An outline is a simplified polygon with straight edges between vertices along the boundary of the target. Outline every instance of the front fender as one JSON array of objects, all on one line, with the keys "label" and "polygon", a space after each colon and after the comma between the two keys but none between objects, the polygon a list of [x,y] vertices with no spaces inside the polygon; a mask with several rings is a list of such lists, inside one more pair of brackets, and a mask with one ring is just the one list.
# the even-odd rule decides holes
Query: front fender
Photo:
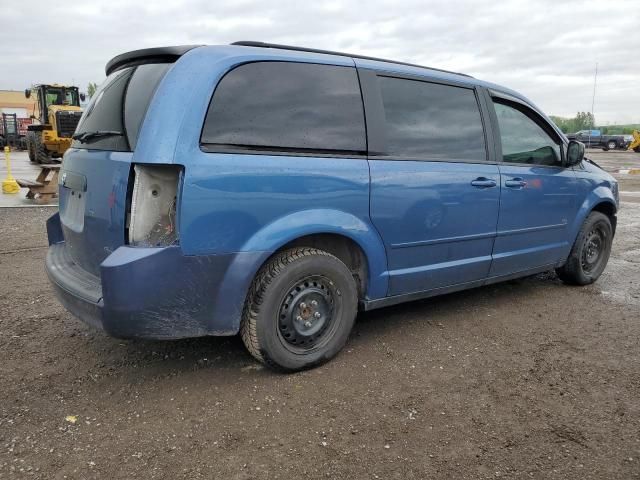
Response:
[{"label": "front fender", "polygon": [[599,186],[592,190],[591,190],[582,203],[574,220],[571,226],[570,233],[570,248],[572,247],[580,229],[589,213],[598,205],[603,203],[607,203],[611,205],[616,213],[617,211],[617,205],[611,189],[604,186]]}]

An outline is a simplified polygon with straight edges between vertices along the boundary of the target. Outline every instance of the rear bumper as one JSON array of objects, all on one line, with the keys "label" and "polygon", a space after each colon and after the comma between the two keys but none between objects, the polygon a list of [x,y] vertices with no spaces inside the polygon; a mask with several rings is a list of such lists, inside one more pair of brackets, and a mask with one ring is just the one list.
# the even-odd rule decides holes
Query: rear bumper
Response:
[{"label": "rear bumper", "polygon": [[46,270],[58,298],[65,308],[85,323],[104,330],[110,335],[123,338],[171,339],[212,335],[232,335],[238,332],[245,297],[255,269],[264,255],[260,252],[199,256],[185,256],[179,247],[145,248],[122,246],[106,258],[100,266],[100,277],[92,275],[74,261],[64,241],[60,241],[54,216],[48,224],[49,240],[57,242],[50,245],[46,258]]},{"label": "rear bumper", "polygon": [[103,308],[102,297],[102,290],[100,280],[77,266],[68,255],[64,243],[60,243],[49,246],[45,262],[46,270],[58,298],[65,308],[86,323],[97,328],[102,328],[102,312]]}]

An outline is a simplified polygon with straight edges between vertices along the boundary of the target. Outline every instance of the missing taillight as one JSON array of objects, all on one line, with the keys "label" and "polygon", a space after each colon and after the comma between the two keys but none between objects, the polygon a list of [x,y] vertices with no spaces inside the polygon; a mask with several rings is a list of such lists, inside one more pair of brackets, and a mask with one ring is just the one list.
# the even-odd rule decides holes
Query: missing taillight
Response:
[{"label": "missing taillight", "polygon": [[151,247],[160,246],[167,246],[179,243],[178,232],[176,221],[178,185],[180,179],[181,167],[170,165],[155,166],[149,165],[134,165],[133,186],[128,234],[129,245]]}]

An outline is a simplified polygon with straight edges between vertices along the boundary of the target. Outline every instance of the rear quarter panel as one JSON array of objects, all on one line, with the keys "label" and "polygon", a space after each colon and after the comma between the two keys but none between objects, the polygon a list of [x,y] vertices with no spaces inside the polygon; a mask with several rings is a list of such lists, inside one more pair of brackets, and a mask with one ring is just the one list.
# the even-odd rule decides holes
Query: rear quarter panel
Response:
[{"label": "rear quarter panel", "polygon": [[[317,233],[337,233],[351,238],[360,245],[368,258],[369,280],[367,296],[375,299],[387,293],[386,257],[381,240],[369,220],[369,168],[366,158],[354,159],[268,155],[207,153],[200,149],[199,141],[205,116],[216,85],[226,72],[238,65],[253,61],[295,61],[355,67],[353,60],[345,57],[256,48],[223,46],[195,48],[183,56],[167,74],[160,84],[143,123],[136,150],[136,161],[147,163],[177,163],[185,166],[179,217],[180,245],[185,255],[221,255],[250,252],[261,252],[249,266],[244,255],[238,255],[238,267],[230,266],[221,290],[232,291],[242,289],[268,256],[284,244],[301,236]],[[237,288],[230,287],[227,281],[236,284]]]}]

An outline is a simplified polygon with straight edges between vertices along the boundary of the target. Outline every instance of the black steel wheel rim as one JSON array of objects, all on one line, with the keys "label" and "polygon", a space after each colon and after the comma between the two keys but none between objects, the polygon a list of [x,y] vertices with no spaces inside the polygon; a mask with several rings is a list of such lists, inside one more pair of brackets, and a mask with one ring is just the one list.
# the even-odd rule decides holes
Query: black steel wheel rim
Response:
[{"label": "black steel wheel rim", "polygon": [[596,225],[585,237],[585,240],[583,246],[581,258],[581,264],[582,268],[585,273],[590,273],[596,270],[602,260],[606,246],[607,238],[606,234],[602,228]]},{"label": "black steel wheel rim", "polygon": [[310,275],[296,282],[289,288],[282,301],[279,309],[278,328],[279,337],[286,348],[296,353],[304,353],[322,346],[335,330],[338,313],[340,292],[332,281],[323,275]]}]

